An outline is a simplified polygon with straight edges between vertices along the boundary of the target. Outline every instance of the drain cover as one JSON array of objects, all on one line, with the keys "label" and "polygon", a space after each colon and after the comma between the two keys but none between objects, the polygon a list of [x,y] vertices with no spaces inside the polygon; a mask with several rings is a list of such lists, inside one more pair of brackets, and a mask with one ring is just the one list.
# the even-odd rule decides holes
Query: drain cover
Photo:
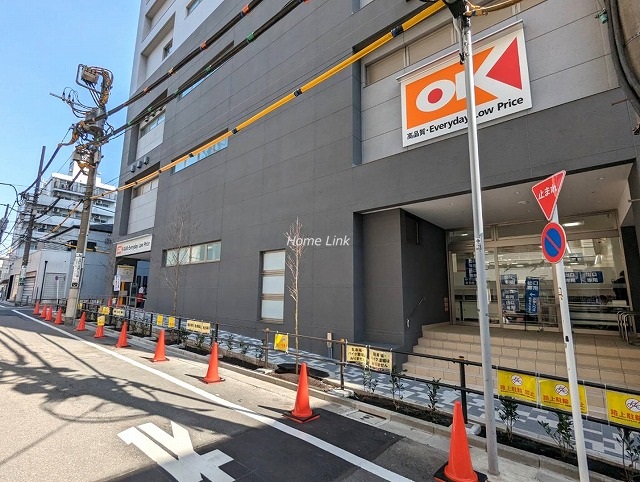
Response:
[{"label": "drain cover", "polygon": [[359,411],[355,411],[346,415],[350,418],[375,426],[381,425],[387,421],[387,419],[382,417],[365,412]]}]

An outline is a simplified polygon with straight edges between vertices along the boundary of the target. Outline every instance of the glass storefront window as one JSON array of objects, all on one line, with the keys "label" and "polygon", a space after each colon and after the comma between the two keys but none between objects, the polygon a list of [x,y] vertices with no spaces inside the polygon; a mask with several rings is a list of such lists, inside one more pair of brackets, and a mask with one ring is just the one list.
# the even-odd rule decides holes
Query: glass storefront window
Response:
[{"label": "glass storefront window", "polygon": [[567,287],[572,325],[576,327],[603,330],[617,330],[617,311],[628,309],[628,290],[624,275],[624,261],[619,237],[604,238],[591,238],[567,241],[568,248],[564,258]]}]

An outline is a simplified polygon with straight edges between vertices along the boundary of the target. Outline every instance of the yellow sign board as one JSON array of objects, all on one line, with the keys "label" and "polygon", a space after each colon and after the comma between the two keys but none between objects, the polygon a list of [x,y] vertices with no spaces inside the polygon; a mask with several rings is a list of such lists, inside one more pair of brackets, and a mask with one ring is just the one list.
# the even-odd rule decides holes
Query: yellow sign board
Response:
[{"label": "yellow sign board", "polygon": [[169,317],[168,318],[168,328],[175,328],[175,317],[171,316]]},{"label": "yellow sign board", "polygon": [[187,330],[190,331],[202,333],[210,333],[210,322],[206,322],[191,320],[187,320]]},{"label": "yellow sign board", "polygon": [[346,358],[347,362],[357,363],[362,365],[366,365],[367,361],[367,347],[347,345],[346,348]]},{"label": "yellow sign board", "polygon": [[103,315],[99,315],[97,318],[97,326],[104,326],[105,324],[105,316]]},{"label": "yellow sign board", "polygon": [[606,390],[607,410],[607,417],[609,421],[635,428],[640,428],[640,396],[627,394],[622,392]]},{"label": "yellow sign board", "polygon": [[392,361],[391,352],[369,349],[369,367],[374,370],[387,371],[391,373],[392,369]]},{"label": "yellow sign board", "polygon": [[157,326],[163,326],[163,315],[157,315],[156,322]]},{"label": "yellow sign board", "polygon": [[522,374],[513,373],[508,371],[498,370],[498,391],[499,395],[532,402],[537,403],[536,377]]},{"label": "yellow sign board", "polygon": [[[568,382],[546,379],[539,379],[540,401],[540,405],[564,410],[571,411],[571,401]],[[581,413],[586,414],[588,411],[586,396],[586,388],[582,385],[578,385]]]},{"label": "yellow sign board", "polygon": [[113,311],[113,315],[119,317],[124,317],[125,315],[125,310],[121,308],[114,308]]},{"label": "yellow sign board", "polygon": [[276,335],[275,333],[274,344],[274,349],[279,351],[288,352],[288,336],[287,334],[283,334],[277,333]]},{"label": "yellow sign board", "polygon": [[110,307],[108,306],[101,306],[99,309],[99,313],[103,315],[108,315],[110,312]]}]

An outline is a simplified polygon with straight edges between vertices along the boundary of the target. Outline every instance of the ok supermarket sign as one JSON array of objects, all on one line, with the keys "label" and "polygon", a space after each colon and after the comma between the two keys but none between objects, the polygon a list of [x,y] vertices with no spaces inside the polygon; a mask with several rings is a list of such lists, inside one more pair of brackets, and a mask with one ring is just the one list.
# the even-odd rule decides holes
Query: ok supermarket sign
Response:
[{"label": "ok supermarket sign", "polygon": [[[400,78],[401,88],[403,147],[405,147],[466,128],[468,123],[466,105],[464,66],[459,61],[459,56],[457,52]],[[479,123],[499,118],[530,108],[532,105],[523,29],[521,23],[499,33],[500,37],[492,36],[474,46],[474,56],[476,111]]]}]

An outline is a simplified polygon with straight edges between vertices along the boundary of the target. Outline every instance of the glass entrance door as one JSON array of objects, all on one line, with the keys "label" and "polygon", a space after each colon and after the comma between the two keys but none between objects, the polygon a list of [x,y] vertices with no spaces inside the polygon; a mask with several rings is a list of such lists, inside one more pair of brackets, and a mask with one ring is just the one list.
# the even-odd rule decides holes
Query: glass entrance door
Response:
[{"label": "glass entrance door", "polygon": [[502,313],[501,320],[504,327],[522,326],[526,329],[527,325],[533,324],[548,327],[558,327],[556,300],[553,285],[553,270],[550,264],[544,259],[539,244],[516,245],[502,246],[497,247],[501,306]]},{"label": "glass entrance door", "polygon": [[[450,253],[452,270],[454,309],[455,320],[459,322],[478,322],[477,294],[475,254],[472,250],[464,249]],[[498,288],[496,284],[495,255],[495,249],[486,249],[485,254],[485,267],[487,275],[487,292],[490,324],[500,324],[500,312]]]}]

